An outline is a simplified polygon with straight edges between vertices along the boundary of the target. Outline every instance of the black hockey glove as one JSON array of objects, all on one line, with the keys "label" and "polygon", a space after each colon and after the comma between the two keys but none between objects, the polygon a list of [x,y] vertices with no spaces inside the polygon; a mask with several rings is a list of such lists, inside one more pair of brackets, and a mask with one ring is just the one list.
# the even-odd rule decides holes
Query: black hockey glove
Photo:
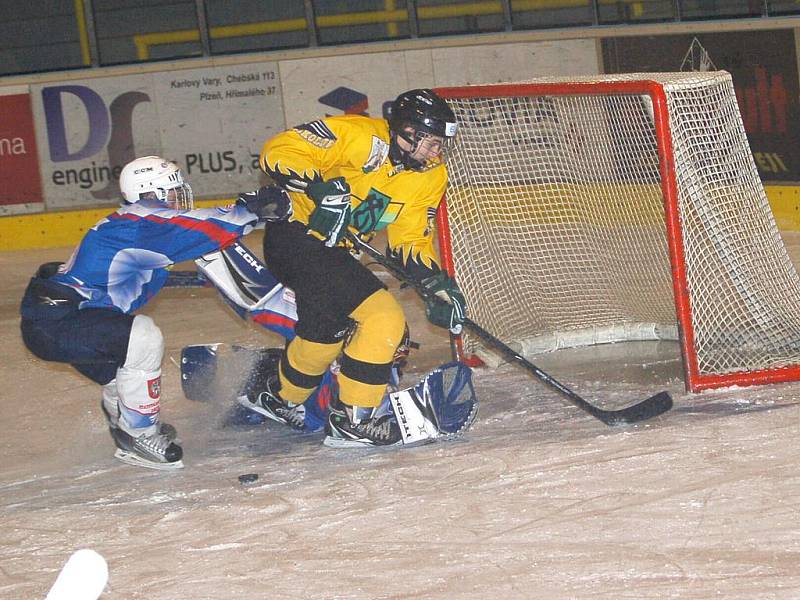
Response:
[{"label": "black hockey glove", "polygon": [[288,219],[292,213],[292,205],[290,197],[286,191],[276,186],[264,186],[255,191],[240,194],[236,203],[245,206],[247,210],[257,216],[261,222],[275,222]]},{"label": "black hockey glove", "polygon": [[333,179],[308,185],[306,193],[314,202],[316,207],[309,217],[308,230],[324,241],[327,247],[335,247],[345,234],[350,220],[351,211],[350,200],[350,186],[343,177]]},{"label": "black hockey glove", "polygon": [[437,326],[446,328],[455,334],[461,333],[463,323],[466,316],[466,302],[454,279],[448,276],[445,271],[439,271],[438,273],[421,281],[421,285],[428,294],[424,298],[426,305],[426,316],[431,323]]}]

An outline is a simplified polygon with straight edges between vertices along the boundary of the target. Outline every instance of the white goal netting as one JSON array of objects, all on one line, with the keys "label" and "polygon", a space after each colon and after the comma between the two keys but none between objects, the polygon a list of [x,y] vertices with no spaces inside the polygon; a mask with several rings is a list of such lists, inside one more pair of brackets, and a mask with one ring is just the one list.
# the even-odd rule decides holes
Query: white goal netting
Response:
[{"label": "white goal netting", "polygon": [[[800,281],[783,245],[750,152],[730,76],[725,72],[626,75],[484,87],[476,97],[464,89],[440,90],[455,112],[460,128],[448,161],[450,181],[446,199],[455,274],[468,299],[471,318],[526,355],[568,346],[636,339],[677,339],[679,321],[688,344],[690,368],[700,377],[783,368],[800,362]],[[647,90],[624,84],[644,80],[657,83],[666,97],[669,133],[659,140],[655,124],[660,114]],[[671,186],[678,194],[673,203],[680,227],[673,233],[667,225],[664,190]],[[687,293],[676,313],[675,284]],[[667,158],[671,147],[675,169]],[[669,244],[675,244],[672,264]]]}]

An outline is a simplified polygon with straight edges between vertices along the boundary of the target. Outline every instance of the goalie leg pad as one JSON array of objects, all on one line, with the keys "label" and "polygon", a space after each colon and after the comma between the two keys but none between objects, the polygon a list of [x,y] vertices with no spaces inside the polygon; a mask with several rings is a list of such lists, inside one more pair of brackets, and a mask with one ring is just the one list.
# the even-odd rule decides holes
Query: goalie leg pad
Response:
[{"label": "goalie leg pad", "polygon": [[[212,401],[218,398],[224,385],[224,394],[229,394],[231,390],[231,380],[224,375],[231,370],[225,360],[241,361],[250,366],[239,381],[234,384],[236,396],[263,390],[265,374],[278,362],[284,350],[278,348],[254,349],[236,345],[231,346],[221,343],[208,345],[196,345],[184,347],[181,353],[181,382],[184,395],[188,399],[198,401]],[[327,420],[327,408],[331,398],[339,392],[336,377],[330,369],[323,374],[321,382],[305,403],[305,431],[320,431]],[[262,415],[246,409],[237,404],[235,414],[229,419],[232,425],[251,425],[263,423],[265,419]]]},{"label": "goalie leg pad", "polygon": [[180,367],[181,371],[181,382],[183,394],[187,399],[199,401],[211,401],[214,396],[214,383],[217,372],[218,349],[220,344],[194,345],[184,347],[181,353]]},{"label": "goalie leg pad", "polygon": [[[276,360],[282,351],[278,349],[253,349],[242,346],[218,343],[214,344],[185,346],[182,350],[180,363],[182,392],[187,399],[198,401],[211,401],[217,399],[221,394],[226,395],[232,391],[237,394],[244,393],[259,385],[262,362],[266,360]],[[232,382],[229,377],[240,374],[241,377]],[[241,368],[234,369],[232,365],[241,365]]]}]

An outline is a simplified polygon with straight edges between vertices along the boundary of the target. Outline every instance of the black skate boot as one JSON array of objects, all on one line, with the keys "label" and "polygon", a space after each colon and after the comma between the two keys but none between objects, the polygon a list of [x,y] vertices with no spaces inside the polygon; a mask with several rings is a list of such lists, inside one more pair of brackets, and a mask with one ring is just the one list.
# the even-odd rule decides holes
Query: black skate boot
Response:
[{"label": "black skate boot", "polygon": [[305,430],[305,407],[301,404],[292,404],[281,398],[278,392],[279,386],[277,371],[268,375],[265,379],[262,392],[250,389],[243,394],[237,397],[237,402],[244,407],[279,423],[285,424],[296,430],[301,431]]},{"label": "black skate boot", "polygon": [[148,468],[163,470],[172,470],[182,468],[182,448],[162,433],[135,436],[118,427],[109,427],[113,439],[118,448],[114,456],[125,463]]},{"label": "black skate boot", "polygon": [[337,448],[356,447],[387,446],[401,444],[401,431],[393,414],[384,414],[376,417],[376,409],[350,406],[343,403],[337,398],[331,401],[324,445]]}]

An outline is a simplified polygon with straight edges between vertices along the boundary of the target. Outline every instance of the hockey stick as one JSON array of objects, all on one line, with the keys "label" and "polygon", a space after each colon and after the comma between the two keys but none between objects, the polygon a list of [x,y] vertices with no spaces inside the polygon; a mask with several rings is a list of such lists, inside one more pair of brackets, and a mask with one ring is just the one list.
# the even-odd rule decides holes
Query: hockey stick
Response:
[{"label": "hockey stick", "polygon": [[[567,397],[577,407],[610,426],[635,423],[657,416],[671,409],[673,402],[668,392],[663,391],[631,406],[617,410],[604,410],[588,402],[572,390],[536,366],[472,320],[466,318],[463,325],[509,360],[514,362],[544,383]],[[370,245],[348,232],[347,237],[358,249],[363,251],[388,270],[400,281],[412,287],[425,299],[436,298],[418,282],[410,277],[399,267]]]},{"label": "hockey stick", "polygon": [[100,597],[107,584],[108,576],[108,566],[106,560],[99,554],[93,550],[85,548],[75,552],[67,561],[44,600],[95,600]]}]

